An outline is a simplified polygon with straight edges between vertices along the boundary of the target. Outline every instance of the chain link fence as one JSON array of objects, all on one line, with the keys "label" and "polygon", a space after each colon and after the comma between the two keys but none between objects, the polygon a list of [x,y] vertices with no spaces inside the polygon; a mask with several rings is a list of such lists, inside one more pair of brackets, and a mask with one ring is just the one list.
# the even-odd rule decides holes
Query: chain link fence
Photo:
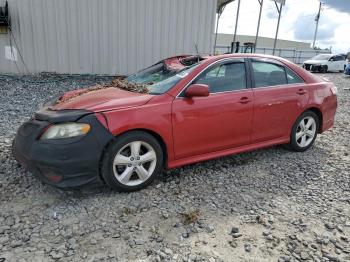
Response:
[{"label": "chain link fence", "polygon": [[[329,54],[332,52],[328,50],[306,50],[284,49],[276,49],[275,51],[275,55],[289,60],[297,64],[301,64],[305,61],[319,54]],[[215,49],[215,53],[222,54],[231,52],[231,47],[229,46],[216,46]],[[272,55],[273,51],[273,48],[263,48],[260,47],[256,48],[255,53],[262,54]],[[245,47],[240,47],[240,52],[244,52]]]}]

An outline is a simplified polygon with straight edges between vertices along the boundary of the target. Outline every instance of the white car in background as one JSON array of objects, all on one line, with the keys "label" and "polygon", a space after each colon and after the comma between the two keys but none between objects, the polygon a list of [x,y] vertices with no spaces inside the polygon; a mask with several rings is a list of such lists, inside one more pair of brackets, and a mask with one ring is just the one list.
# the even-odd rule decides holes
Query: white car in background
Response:
[{"label": "white car in background", "polygon": [[316,72],[320,72],[325,73],[329,71],[343,72],[344,71],[347,64],[347,63],[344,56],[340,55],[328,54],[320,54],[308,60],[306,60],[303,64],[303,68],[304,68],[309,71]]}]

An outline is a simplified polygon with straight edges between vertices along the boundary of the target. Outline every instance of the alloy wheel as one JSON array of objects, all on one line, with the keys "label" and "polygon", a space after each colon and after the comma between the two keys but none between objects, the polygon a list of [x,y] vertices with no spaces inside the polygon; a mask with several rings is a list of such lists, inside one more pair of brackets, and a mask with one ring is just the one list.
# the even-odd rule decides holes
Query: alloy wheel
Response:
[{"label": "alloy wheel", "polygon": [[307,116],[302,119],[299,124],[296,131],[296,141],[299,147],[303,148],[309,146],[312,142],[313,141],[316,134],[316,126],[317,128],[316,122],[314,118],[310,116]]},{"label": "alloy wheel", "polygon": [[156,153],[153,147],[149,144],[143,141],[134,141],[127,144],[119,150],[114,159],[113,164],[113,171],[116,178],[119,182],[127,186],[136,186],[146,181],[150,178],[154,171],[156,167],[157,160]]}]

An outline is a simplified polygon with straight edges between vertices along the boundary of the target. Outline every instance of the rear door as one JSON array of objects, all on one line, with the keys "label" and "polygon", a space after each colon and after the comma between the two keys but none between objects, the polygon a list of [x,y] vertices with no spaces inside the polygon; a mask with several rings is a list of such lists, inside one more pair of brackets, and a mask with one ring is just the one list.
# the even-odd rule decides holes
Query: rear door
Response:
[{"label": "rear door", "polygon": [[252,143],[257,143],[274,139],[289,137],[291,127],[296,119],[303,110],[308,101],[309,94],[307,89],[303,80],[287,67],[275,60],[269,59],[251,59],[251,66],[253,83],[254,103],[253,117],[252,136]]},{"label": "rear door", "polygon": [[198,155],[249,144],[251,132],[253,103],[253,94],[246,71],[247,64],[244,59],[227,59],[224,61],[218,62],[206,69],[190,83],[192,84],[196,83],[209,85],[210,91],[209,97],[200,97],[186,98],[183,91],[173,102],[172,114],[175,155],[177,159]]}]

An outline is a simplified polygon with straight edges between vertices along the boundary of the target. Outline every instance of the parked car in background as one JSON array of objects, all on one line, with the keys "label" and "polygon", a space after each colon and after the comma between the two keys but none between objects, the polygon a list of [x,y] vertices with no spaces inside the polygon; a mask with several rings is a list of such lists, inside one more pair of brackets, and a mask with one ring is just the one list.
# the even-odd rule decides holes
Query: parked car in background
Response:
[{"label": "parked car in background", "polygon": [[350,76],[350,52],[348,52],[346,58],[347,65],[344,71],[344,74]]},{"label": "parked car in background", "polygon": [[320,54],[308,60],[306,60],[303,64],[303,68],[309,71],[325,73],[330,71],[337,72],[343,72],[346,66],[346,60],[344,56],[343,55],[325,54]]},{"label": "parked car in background", "polygon": [[151,183],[163,170],[233,154],[286,143],[291,150],[299,152],[305,151],[313,145],[318,133],[322,133],[332,127],[337,106],[336,87],[331,83],[282,58],[255,54],[228,54],[230,55],[213,56],[186,63],[178,59],[172,61],[183,69],[169,76],[168,70],[156,70],[152,67],[125,78],[134,85],[141,83],[146,83],[147,92],[133,92],[114,87],[108,87],[89,90],[84,89],[67,92],[64,97],[47,104],[19,128],[13,144],[13,153],[18,162],[35,174],[44,182],[60,188],[76,187],[95,184],[106,184],[112,188],[122,191],[132,191],[142,189]]},{"label": "parked car in background", "polygon": [[350,63],[349,61],[344,71],[345,76],[346,75],[349,75],[350,77]]}]

